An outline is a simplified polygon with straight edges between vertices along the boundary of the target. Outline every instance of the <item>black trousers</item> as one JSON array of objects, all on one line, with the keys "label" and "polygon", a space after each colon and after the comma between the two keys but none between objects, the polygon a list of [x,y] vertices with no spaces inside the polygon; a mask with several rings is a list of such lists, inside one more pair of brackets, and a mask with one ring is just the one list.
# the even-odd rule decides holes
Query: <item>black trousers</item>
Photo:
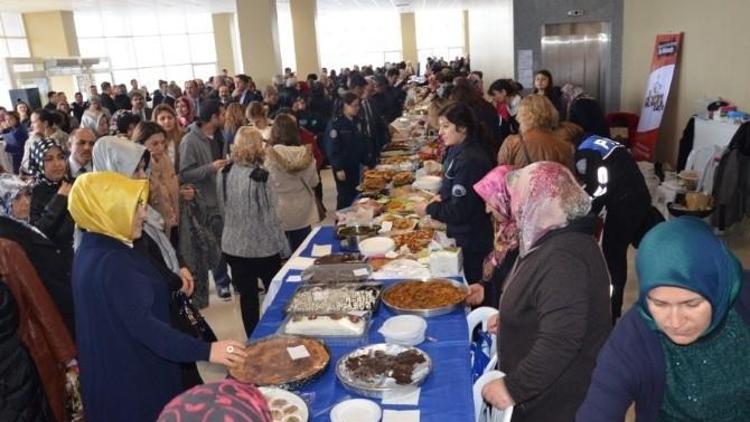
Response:
[{"label": "black trousers", "polygon": [[267,292],[273,277],[281,268],[281,257],[277,254],[269,257],[257,258],[246,258],[229,255],[225,255],[232,271],[232,282],[240,294],[240,305],[243,323],[246,333],[249,338],[258,322],[260,309],[257,279],[261,279]]},{"label": "black trousers", "polygon": [[336,183],[337,195],[337,204],[336,209],[339,210],[351,206],[355,198],[358,193],[356,189],[360,182],[359,168],[355,169],[345,169],[346,181],[339,181],[336,175],[336,170],[333,170],[334,175],[334,179]]}]

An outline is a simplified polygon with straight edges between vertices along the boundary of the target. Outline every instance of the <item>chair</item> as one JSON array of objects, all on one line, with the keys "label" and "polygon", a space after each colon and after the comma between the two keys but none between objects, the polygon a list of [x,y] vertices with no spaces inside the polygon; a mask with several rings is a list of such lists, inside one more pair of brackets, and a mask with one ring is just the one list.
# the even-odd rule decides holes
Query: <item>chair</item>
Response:
[{"label": "chair", "polygon": [[[498,363],[497,348],[497,338],[495,334],[492,334],[492,344],[488,354],[491,358],[489,362],[484,369],[483,374],[474,384],[473,389],[473,393],[475,409],[475,417],[477,422],[486,422],[480,419],[481,414],[484,403],[482,396],[482,389],[486,383],[502,378],[505,374],[500,371],[494,370]],[[490,318],[498,313],[497,309],[490,307],[481,307],[471,311],[467,317],[467,322],[469,330],[469,341],[471,342],[474,329],[480,324],[482,324],[482,330],[487,331],[488,322]],[[502,411],[498,409],[493,409],[493,422],[510,422],[513,410],[512,407]]]}]

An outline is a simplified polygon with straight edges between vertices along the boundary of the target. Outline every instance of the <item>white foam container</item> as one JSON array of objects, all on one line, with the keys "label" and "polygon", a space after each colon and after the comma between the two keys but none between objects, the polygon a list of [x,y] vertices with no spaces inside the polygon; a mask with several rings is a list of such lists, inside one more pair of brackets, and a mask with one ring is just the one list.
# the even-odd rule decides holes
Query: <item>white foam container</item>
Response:
[{"label": "white foam container", "polygon": [[400,315],[387,319],[379,331],[384,337],[386,343],[410,346],[414,346],[424,342],[427,325],[426,319],[413,315]]}]

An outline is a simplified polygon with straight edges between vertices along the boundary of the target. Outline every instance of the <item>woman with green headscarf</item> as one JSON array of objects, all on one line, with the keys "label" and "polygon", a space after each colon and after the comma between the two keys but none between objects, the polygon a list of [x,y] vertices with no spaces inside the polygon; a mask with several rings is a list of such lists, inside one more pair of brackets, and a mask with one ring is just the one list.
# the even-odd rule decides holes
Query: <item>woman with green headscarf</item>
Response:
[{"label": "woman with green headscarf", "polygon": [[636,264],[640,282],[639,302],[618,323],[600,353],[587,397],[577,415],[577,421],[623,421],[629,406],[635,402],[637,421],[701,421],[722,422],[750,420],[750,291],[740,263],[703,221],[688,216],[656,225],[644,238],[638,251]]}]

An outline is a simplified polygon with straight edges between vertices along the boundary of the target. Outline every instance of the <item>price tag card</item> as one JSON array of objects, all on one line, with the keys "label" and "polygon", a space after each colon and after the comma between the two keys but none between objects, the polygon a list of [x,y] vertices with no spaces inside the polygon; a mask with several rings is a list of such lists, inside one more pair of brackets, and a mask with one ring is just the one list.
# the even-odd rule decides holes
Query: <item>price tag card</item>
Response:
[{"label": "price tag card", "polygon": [[393,222],[391,221],[383,221],[381,225],[381,232],[389,232],[392,230],[393,226]]},{"label": "price tag card", "polygon": [[367,268],[361,268],[353,270],[353,273],[356,278],[357,277],[368,276],[369,274],[369,272]]},{"label": "price tag card", "polygon": [[312,257],[321,257],[325,256],[330,255],[332,251],[332,247],[330,244],[326,245],[322,245],[314,244],[312,248],[312,252],[311,253]]},{"label": "price tag card", "polygon": [[287,351],[292,360],[297,360],[305,358],[310,357],[310,353],[304,345],[300,345],[293,347],[287,347]]},{"label": "price tag card", "polygon": [[294,282],[294,283],[303,281],[301,275],[291,275],[287,277],[287,282]]}]

